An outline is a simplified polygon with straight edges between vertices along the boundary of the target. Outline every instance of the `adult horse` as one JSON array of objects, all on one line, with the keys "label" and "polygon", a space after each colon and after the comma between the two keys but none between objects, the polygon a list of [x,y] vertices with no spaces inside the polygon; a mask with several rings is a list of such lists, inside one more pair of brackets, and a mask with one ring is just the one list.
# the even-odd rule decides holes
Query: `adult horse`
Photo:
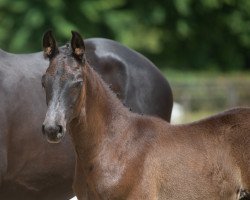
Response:
[{"label": "adult horse", "polygon": [[[67,131],[70,135],[76,152],[76,167],[74,189],[79,200],[88,200],[105,199],[114,200],[118,199],[139,200],[143,199],[154,200],[184,200],[203,199],[226,200],[249,199],[250,181],[250,108],[240,108],[231,110],[191,124],[181,125],[171,125],[162,119],[150,116],[143,116],[129,111],[117,98],[102,79],[90,66],[85,57],[85,49],[83,41],[78,33],[72,32],[71,48],[58,49],[53,43],[44,46],[45,54],[50,58],[50,63],[42,80],[43,87],[45,88],[48,107],[43,126],[43,130],[49,142],[59,143]],[[44,41],[52,41],[55,39],[50,35],[45,35]]]},{"label": "adult horse", "polygon": [[[8,53],[1,50],[0,53],[0,160],[0,199],[17,200],[15,199],[35,200],[64,200],[73,196],[72,186],[75,158],[71,142],[68,136],[62,144],[50,145],[45,141],[41,139],[41,127],[46,111],[45,99],[41,85],[41,77],[48,65],[48,61],[44,59],[42,52],[30,54],[17,55]],[[112,89],[122,101],[126,105],[136,112],[149,114],[159,116],[168,121],[170,120],[172,105],[172,94],[169,85],[156,67],[148,60],[140,54],[113,41],[105,39],[85,39],[87,59],[98,73],[99,72]]]}]

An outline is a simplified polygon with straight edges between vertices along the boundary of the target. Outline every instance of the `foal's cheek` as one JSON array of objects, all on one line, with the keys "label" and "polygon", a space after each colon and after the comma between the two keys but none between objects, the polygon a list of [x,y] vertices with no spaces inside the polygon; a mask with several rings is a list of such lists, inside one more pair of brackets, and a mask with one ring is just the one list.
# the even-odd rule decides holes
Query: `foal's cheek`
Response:
[{"label": "foal's cheek", "polygon": [[67,115],[67,117],[70,121],[71,120],[77,116],[77,111],[79,107],[79,104],[77,100],[78,100],[77,98],[73,98],[71,102],[70,103]]},{"label": "foal's cheek", "polygon": [[84,100],[83,95],[82,97],[83,92],[81,87],[73,87],[66,96],[71,98],[68,98],[67,107],[68,107],[67,114],[66,114],[69,121],[70,121],[76,117],[77,117],[79,113],[82,106],[82,104]]}]

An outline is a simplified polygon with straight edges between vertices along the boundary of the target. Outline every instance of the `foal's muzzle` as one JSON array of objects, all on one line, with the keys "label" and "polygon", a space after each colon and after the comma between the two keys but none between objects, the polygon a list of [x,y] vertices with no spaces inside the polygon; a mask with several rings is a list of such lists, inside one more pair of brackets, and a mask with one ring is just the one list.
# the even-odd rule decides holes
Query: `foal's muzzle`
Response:
[{"label": "foal's muzzle", "polygon": [[42,127],[42,131],[44,135],[46,135],[48,142],[53,143],[59,143],[62,138],[64,134],[63,131],[63,127],[62,125],[52,124],[43,124]]}]

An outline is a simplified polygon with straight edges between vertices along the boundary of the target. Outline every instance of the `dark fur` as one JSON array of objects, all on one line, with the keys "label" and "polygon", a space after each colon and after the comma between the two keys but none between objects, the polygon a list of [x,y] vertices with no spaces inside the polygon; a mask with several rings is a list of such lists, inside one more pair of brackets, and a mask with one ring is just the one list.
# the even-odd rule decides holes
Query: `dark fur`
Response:
[{"label": "dark fur", "polygon": [[[42,52],[31,54],[24,54],[18,55],[5,52],[1,50],[0,55],[1,60],[0,65],[0,165],[0,199],[17,200],[15,199],[35,200],[64,200],[73,196],[72,187],[75,159],[71,142],[69,136],[61,143],[53,146],[42,140],[41,127],[46,111],[46,107],[44,93],[41,86],[41,78],[43,74],[48,66],[48,61],[44,59]],[[169,85],[156,67],[151,62],[141,55],[113,41],[105,39],[85,39],[86,49],[86,56],[94,69],[100,73],[107,83],[111,84],[111,88],[117,93],[119,98],[136,112],[141,113],[141,112],[159,116],[169,121],[172,108],[172,94]],[[56,50],[53,54],[57,54]]]}]

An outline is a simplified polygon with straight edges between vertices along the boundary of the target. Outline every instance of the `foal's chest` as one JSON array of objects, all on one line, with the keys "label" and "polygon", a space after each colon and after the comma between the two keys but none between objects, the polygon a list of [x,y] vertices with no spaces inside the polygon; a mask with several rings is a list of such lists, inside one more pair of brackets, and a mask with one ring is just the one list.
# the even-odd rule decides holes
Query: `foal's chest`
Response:
[{"label": "foal's chest", "polygon": [[130,185],[126,183],[125,171],[126,171],[124,166],[115,164],[115,163],[110,162],[112,163],[103,163],[98,165],[94,165],[90,167],[86,175],[87,175],[87,185],[88,189],[87,189],[89,197],[93,197],[90,199],[123,199],[128,189],[128,185]]}]

